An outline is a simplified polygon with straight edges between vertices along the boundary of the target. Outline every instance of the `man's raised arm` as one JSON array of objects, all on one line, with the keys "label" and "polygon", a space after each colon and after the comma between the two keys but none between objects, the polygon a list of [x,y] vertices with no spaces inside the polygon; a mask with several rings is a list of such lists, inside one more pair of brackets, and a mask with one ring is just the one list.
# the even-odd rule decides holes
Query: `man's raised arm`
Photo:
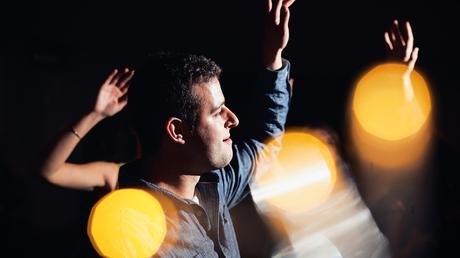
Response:
[{"label": "man's raised arm", "polygon": [[[229,208],[235,206],[247,193],[247,187],[253,176],[257,166],[261,164],[265,164],[278,152],[281,142],[279,137],[284,131],[284,127],[286,122],[291,93],[291,89],[288,81],[290,65],[287,60],[282,59],[282,53],[288,42],[289,36],[289,29],[288,25],[290,16],[289,7],[294,1],[275,0],[273,3],[269,0],[267,4],[264,36],[263,57],[263,62],[265,67],[260,76],[259,84],[256,89],[256,98],[253,102],[255,107],[252,110],[255,118],[251,120],[251,129],[243,141],[233,145],[234,157],[230,164],[224,168],[220,170],[223,183],[221,184],[222,190],[225,194],[227,204]],[[273,139],[279,144],[270,144],[270,149],[266,149],[266,142]]]}]

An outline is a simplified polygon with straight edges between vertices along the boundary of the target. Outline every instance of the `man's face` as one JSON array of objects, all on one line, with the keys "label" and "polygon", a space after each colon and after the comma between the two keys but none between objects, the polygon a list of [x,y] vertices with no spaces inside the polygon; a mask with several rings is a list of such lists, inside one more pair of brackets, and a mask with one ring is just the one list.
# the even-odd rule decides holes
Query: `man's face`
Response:
[{"label": "man's face", "polygon": [[200,105],[196,122],[195,133],[193,137],[192,144],[196,152],[197,162],[202,162],[209,168],[220,168],[226,166],[231,160],[233,155],[232,146],[232,141],[230,137],[230,129],[236,127],[239,122],[236,116],[225,104],[225,100],[218,78],[214,78],[208,82],[198,85],[194,85],[192,93],[200,100]]}]

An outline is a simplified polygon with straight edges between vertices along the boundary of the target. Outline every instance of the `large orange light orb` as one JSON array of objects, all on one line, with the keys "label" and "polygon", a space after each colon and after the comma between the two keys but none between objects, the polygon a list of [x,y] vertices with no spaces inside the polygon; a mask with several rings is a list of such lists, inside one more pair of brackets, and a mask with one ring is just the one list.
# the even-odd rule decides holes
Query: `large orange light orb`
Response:
[{"label": "large orange light orb", "polygon": [[361,126],[366,132],[382,139],[392,141],[400,140],[415,134],[420,130],[429,117],[431,109],[431,99],[427,84],[421,75],[413,70],[408,77],[407,72],[408,66],[403,64],[387,63],[375,67],[365,74],[359,81],[356,86],[352,100],[352,107],[354,115]]},{"label": "large orange light orb", "polygon": [[150,257],[156,253],[164,240],[166,233],[166,219],[161,205],[151,194],[146,191],[139,189],[120,189],[112,192],[105,196],[94,205],[88,223],[88,232],[92,245],[101,256],[106,257]]}]

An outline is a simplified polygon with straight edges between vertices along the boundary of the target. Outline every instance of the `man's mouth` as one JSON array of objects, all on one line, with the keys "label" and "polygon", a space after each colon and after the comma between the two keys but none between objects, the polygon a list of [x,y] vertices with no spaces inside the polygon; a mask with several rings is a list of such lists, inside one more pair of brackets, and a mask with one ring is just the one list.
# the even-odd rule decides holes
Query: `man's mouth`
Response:
[{"label": "man's mouth", "polygon": [[232,143],[232,140],[230,136],[226,138],[223,140],[223,142],[228,143]]}]

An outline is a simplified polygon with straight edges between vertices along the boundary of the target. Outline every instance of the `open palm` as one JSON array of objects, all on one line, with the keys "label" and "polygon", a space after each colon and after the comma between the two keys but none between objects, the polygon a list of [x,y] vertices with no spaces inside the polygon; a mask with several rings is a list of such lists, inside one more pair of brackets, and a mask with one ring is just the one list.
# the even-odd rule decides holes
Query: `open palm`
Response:
[{"label": "open palm", "polygon": [[94,108],[94,111],[100,114],[105,117],[112,116],[119,112],[126,106],[128,101],[127,96],[127,92],[129,87],[129,83],[131,79],[134,74],[134,70],[130,70],[126,68],[123,72],[119,72],[115,69],[107,78],[103,85],[101,87],[98,94]]},{"label": "open palm", "polygon": [[[274,2],[272,4],[272,0],[268,0],[267,5],[265,21],[264,36],[264,63],[266,67],[270,67],[273,61],[277,60],[277,56],[281,56],[281,52],[285,48],[288,42],[289,38],[289,26],[288,26],[290,14],[289,7],[293,4],[294,0],[273,0]],[[274,65],[279,68],[282,65],[279,63]],[[281,62],[281,58],[279,58],[278,62]]]}]

